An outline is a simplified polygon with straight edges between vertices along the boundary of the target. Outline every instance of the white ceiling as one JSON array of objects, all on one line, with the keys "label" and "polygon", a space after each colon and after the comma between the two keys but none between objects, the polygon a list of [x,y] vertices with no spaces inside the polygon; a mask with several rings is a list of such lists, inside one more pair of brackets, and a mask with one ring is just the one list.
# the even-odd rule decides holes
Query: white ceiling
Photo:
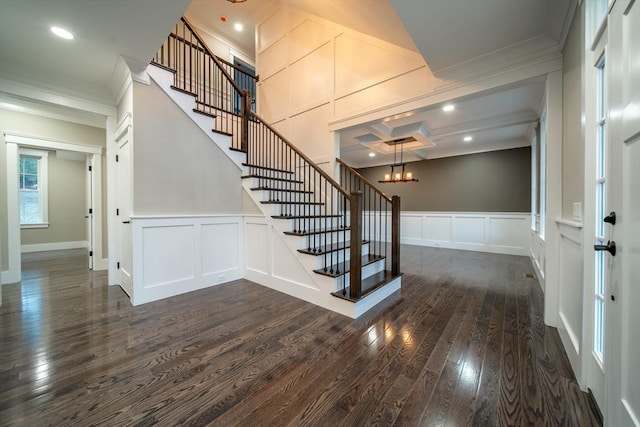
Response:
[{"label": "white ceiling", "polygon": [[[561,48],[576,0],[248,0],[244,3],[234,4],[224,0],[27,0],[0,0],[0,107],[18,104],[36,113],[39,105],[47,102],[21,99],[6,82],[18,82],[46,88],[113,105],[115,96],[110,89],[116,65],[122,55],[143,63],[151,58],[185,10],[188,17],[235,44],[251,56],[255,42],[255,23],[280,3],[421,53],[434,73],[514,47],[526,46],[533,40],[536,47],[547,46]],[[387,118],[345,131],[342,136],[342,158],[360,167],[389,161],[382,152],[372,159],[367,154],[376,147],[368,139],[415,135],[419,141],[407,156],[412,160],[509,147],[528,143],[529,123],[535,120],[544,85],[539,82],[526,82],[518,87],[510,87],[498,92],[478,95],[470,99],[452,100],[458,106],[453,113],[445,115],[435,106],[425,110],[408,112],[400,118]],[[51,25],[65,26],[75,33],[76,39],[69,42],[54,37],[49,31]],[[94,124],[100,117],[75,111],[74,120]],[[64,117],[66,106],[48,105],[50,116]],[[473,132],[474,141],[469,144],[460,142],[460,136]],[[246,26],[241,34],[231,28],[237,20]],[[225,25],[219,20],[222,14],[229,20]]]},{"label": "white ceiling", "polygon": [[[393,147],[384,142],[406,137],[413,137],[417,141],[403,144],[403,161],[413,161],[502,149],[520,147],[530,145],[529,136],[537,123],[544,87],[544,80],[533,80],[496,91],[456,100],[446,103],[454,105],[455,109],[449,112],[442,111],[444,104],[440,104],[352,128],[340,133],[341,139],[341,158],[354,167],[374,166],[393,162]],[[469,143],[463,140],[466,135],[474,138]],[[376,157],[369,157],[372,152]]]},{"label": "white ceiling", "polygon": [[[51,88],[97,101],[114,103],[114,99],[108,88],[112,74],[121,55],[143,62],[148,63],[189,4],[189,0],[0,0],[0,78]],[[75,35],[75,39],[70,41],[58,38],[50,32],[50,26],[65,27]]]},{"label": "white ceiling", "polygon": [[435,75],[443,69],[510,47],[538,40],[537,46],[544,45],[551,46],[563,44],[571,17],[573,0],[390,0],[402,22]]},{"label": "white ceiling", "polygon": [[[277,5],[277,0],[251,0],[241,3],[232,3],[226,0],[192,0],[185,14],[189,20],[201,28],[205,28],[211,33],[238,46],[242,51],[251,57],[255,57],[255,28],[260,19]],[[235,22],[243,25],[244,29],[239,32],[234,29]],[[226,22],[223,22],[222,17],[226,18]]]}]

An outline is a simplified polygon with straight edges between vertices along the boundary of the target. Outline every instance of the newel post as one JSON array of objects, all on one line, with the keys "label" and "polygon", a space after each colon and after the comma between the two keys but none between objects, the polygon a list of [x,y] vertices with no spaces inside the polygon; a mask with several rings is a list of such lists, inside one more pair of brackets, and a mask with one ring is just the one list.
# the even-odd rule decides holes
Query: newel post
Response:
[{"label": "newel post", "polygon": [[244,90],[241,92],[242,104],[241,129],[241,135],[240,148],[245,151],[248,151],[248,144],[249,122],[249,117],[251,109],[251,96],[248,90]]},{"label": "newel post", "polygon": [[400,197],[395,194],[392,198],[392,209],[391,230],[392,234],[391,239],[391,255],[392,275],[396,276],[400,274]]},{"label": "newel post", "polygon": [[350,214],[350,258],[349,262],[350,266],[350,279],[349,286],[350,290],[349,297],[352,299],[359,299],[361,295],[362,269],[361,263],[362,257],[362,217],[363,211],[362,192],[356,191],[351,193]]}]

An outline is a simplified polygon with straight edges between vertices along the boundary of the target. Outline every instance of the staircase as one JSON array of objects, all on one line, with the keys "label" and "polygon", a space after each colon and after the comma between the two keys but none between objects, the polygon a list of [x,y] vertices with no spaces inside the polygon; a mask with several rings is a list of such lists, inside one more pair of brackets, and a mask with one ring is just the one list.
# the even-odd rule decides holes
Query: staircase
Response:
[{"label": "staircase", "polygon": [[[388,198],[342,161],[336,160],[340,168],[340,183],[316,165],[303,153],[251,110],[256,98],[247,88],[255,87],[257,78],[214,56],[186,19],[182,18],[152,61],[157,70],[149,73],[202,128],[213,123],[212,130],[220,146],[220,135],[228,139],[231,159],[243,169],[242,185],[273,227],[281,236],[290,253],[273,254],[299,264],[309,275],[312,286],[318,293],[301,290],[295,285],[272,277],[262,283],[259,277],[247,278],[352,317],[358,316],[400,289],[399,254],[399,197]],[[171,85],[161,74],[170,75]]]}]

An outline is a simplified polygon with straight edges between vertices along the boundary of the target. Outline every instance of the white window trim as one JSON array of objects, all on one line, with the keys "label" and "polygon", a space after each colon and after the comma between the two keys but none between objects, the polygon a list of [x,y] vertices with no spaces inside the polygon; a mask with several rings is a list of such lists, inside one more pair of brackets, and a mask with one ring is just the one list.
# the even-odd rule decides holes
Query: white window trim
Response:
[{"label": "white window trim", "polygon": [[39,158],[38,167],[38,185],[40,209],[42,222],[38,223],[20,224],[20,229],[42,228],[46,228],[49,226],[48,217],[48,159],[49,152],[48,151],[23,148],[19,148],[19,157],[24,155]]},{"label": "white window trim", "polygon": [[540,157],[539,161],[540,165],[538,172],[540,178],[539,185],[540,199],[539,197],[540,225],[538,229],[539,237],[543,240],[545,240],[546,232],[546,228],[547,190],[546,186],[547,174],[546,158],[547,148],[547,113],[546,107],[542,112],[540,119],[540,137],[538,142],[540,146]]}]

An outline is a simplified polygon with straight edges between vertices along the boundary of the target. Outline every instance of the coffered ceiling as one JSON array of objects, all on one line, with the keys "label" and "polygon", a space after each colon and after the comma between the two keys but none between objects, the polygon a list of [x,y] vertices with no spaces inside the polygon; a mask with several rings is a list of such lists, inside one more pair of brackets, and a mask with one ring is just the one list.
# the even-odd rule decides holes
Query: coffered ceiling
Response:
[{"label": "coffered ceiling", "polygon": [[[394,146],[384,143],[401,138],[410,138],[416,140],[402,144],[404,161],[414,161],[494,150],[520,147],[530,145],[529,137],[538,120],[544,87],[544,80],[531,80],[498,90],[448,102],[413,111],[355,127],[340,132],[341,147],[340,152],[341,158],[351,165],[357,167],[373,166],[393,162]],[[446,105],[454,106],[452,111],[446,111],[442,108]]]}]

